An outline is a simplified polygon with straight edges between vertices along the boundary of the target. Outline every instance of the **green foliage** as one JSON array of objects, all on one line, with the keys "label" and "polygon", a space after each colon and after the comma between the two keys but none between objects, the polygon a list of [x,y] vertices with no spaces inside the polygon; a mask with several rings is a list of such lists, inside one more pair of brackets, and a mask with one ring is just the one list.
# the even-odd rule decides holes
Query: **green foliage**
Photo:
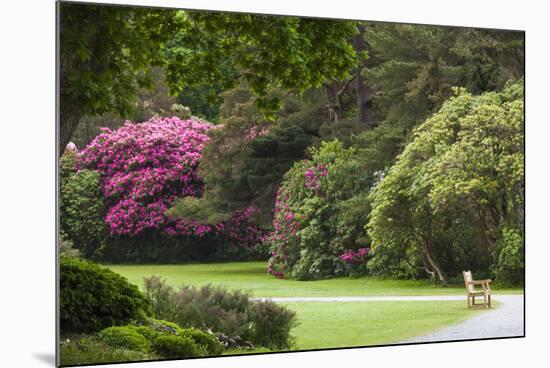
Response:
[{"label": "green foliage", "polygon": [[410,128],[426,119],[432,113],[439,109],[445,100],[453,95],[452,86],[461,86],[476,94],[488,91],[502,89],[508,80],[522,78],[524,71],[524,36],[523,32],[484,30],[467,28],[373,23],[368,27],[366,38],[370,46],[369,53],[370,57],[369,66],[363,73],[368,81],[374,86],[373,109],[379,121],[390,120]]},{"label": "green foliage", "polygon": [[153,315],[157,318],[169,318],[171,319],[178,314],[178,306],[174,297],[175,290],[159,277],[153,275],[153,276],[144,278],[144,293],[147,299],[150,301]]},{"label": "green foliage", "polygon": [[205,356],[206,354],[205,350],[199,346],[189,337],[170,335],[163,335],[165,336],[160,336],[155,339],[153,344],[153,348],[156,353],[166,358],[187,358]]},{"label": "green foliage", "polygon": [[146,121],[153,117],[177,116],[183,119],[188,119],[191,115],[191,111],[187,107],[177,104],[176,98],[170,95],[168,88],[164,81],[165,77],[163,69],[159,67],[151,67],[152,81],[150,88],[139,88],[136,93],[136,99],[132,106],[132,111],[124,115],[114,112],[108,112],[98,115],[87,115],[81,117],[79,123],[71,137],[71,141],[75,143],[78,147],[86,147],[97,135],[101,133],[100,128],[106,127],[113,130],[122,127],[126,120],[138,122]]},{"label": "green foliage", "polygon": [[76,365],[103,364],[121,362],[138,361],[155,359],[156,357],[148,353],[131,350],[112,347],[100,341],[93,337],[84,337],[80,338],[61,341],[60,350],[61,364],[65,366]]},{"label": "green foliage", "polygon": [[60,201],[60,228],[64,237],[72,242],[74,247],[79,250],[83,256],[90,258],[100,256],[107,232],[103,218],[105,214],[105,209],[101,189],[100,175],[97,171],[81,170],[70,175],[61,174]]},{"label": "green foliage", "polygon": [[126,324],[130,321],[143,319],[145,315],[150,312],[150,306],[148,301],[135,285],[129,283],[125,278],[110,270],[88,261],[66,257],[61,257],[60,268],[60,320],[62,333],[71,332],[77,332],[98,331],[107,327]]},{"label": "green foliage", "polygon": [[209,356],[213,356],[221,354],[223,350],[223,346],[214,335],[200,330],[195,328],[188,328],[186,329],[181,329],[180,335],[186,337],[190,338],[198,345],[205,349]]},{"label": "green foliage", "polygon": [[340,257],[346,250],[354,250],[367,247],[370,242],[363,227],[370,211],[370,204],[367,196],[375,180],[374,174],[366,171],[366,161],[353,148],[345,149],[340,141],[336,140],[332,142],[322,142],[320,149],[311,149],[311,160],[298,161],[286,174],[278,194],[274,224],[275,230],[268,241],[274,254],[270,261],[270,272],[279,276],[280,271],[286,276],[302,280],[323,278],[346,273],[346,268]]},{"label": "green foliage", "polygon": [[190,338],[199,346],[211,356],[216,355],[220,355],[223,349],[222,345],[213,334],[207,333],[196,328],[182,328],[176,323],[150,318],[149,317],[143,326],[131,326],[137,331],[145,337],[152,343],[158,336],[171,335],[181,336]]},{"label": "green foliage", "polygon": [[496,252],[498,253],[497,260],[494,270],[494,274],[498,283],[506,285],[523,285],[524,281],[525,264],[524,257],[524,239],[522,233],[517,229],[507,227],[503,227],[502,236],[498,241],[496,247]]},{"label": "green foliage", "polygon": [[285,172],[291,167],[293,162],[303,158],[308,146],[318,141],[318,130],[324,119],[321,113],[322,105],[321,93],[309,92],[302,98],[291,95],[285,96],[281,90],[272,90],[267,96],[280,96],[283,106],[277,114],[276,122],[267,121],[255,105],[256,98],[245,84],[234,89],[223,93],[224,102],[220,109],[222,128],[209,130],[210,142],[203,148],[199,170],[205,184],[205,193],[202,199],[184,199],[176,201],[170,213],[177,217],[192,218],[208,222],[217,222],[226,218],[235,210],[252,206],[260,210],[256,220],[264,224],[270,223],[273,203],[278,184]]},{"label": "green foliage", "polygon": [[289,338],[291,329],[297,326],[296,317],[296,313],[285,306],[269,301],[261,303],[255,303],[250,311],[250,318],[254,325],[253,340],[259,345],[274,349],[290,349],[293,342]]},{"label": "green foliage", "polygon": [[77,108],[82,109],[83,114],[95,115],[115,110],[122,115],[132,110],[131,105],[138,87],[150,85],[152,76],[150,66],[162,63],[161,46],[177,28],[174,10],[133,7],[104,6],[93,4],[62,3],[60,7],[60,33],[62,102],[78,102]]},{"label": "green foliage", "polygon": [[223,347],[214,335],[207,333],[195,328],[189,328],[185,329],[172,322],[148,318],[140,324],[135,324],[124,326],[109,327],[99,332],[98,336],[98,340],[112,347],[148,353],[152,351],[161,356],[167,358],[180,358],[209,355],[212,356],[221,354]]},{"label": "green foliage", "polygon": [[211,355],[219,354],[220,347],[218,342],[212,339],[212,336],[196,329],[207,329],[233,337],[238,336],[255,344],[269,347],[274,346],[290,346],[290,329],[296,325],[295,313],[282,306],[272,305],[268,302],[253,302],[248,295],[239,291],[229,291],[219,286],[206,285],[200,288],[189,286],[182,286],[178,291],[167,285],[165,281],[157,277],[153,276],[145,279],[145,294],[152,306],[154,317],[173,321],[183,328],[180,334],[191,338]]},{"label": "green foliage", "polygon": [[474,97],[463,89],[455,89],[456,96],[448,100],[440,110],[414,131],[413,138],[371,196],[373,208],[368,226],[373,243],[373,257],[369,265],[374,272],[393,276],[417,276],[423,271],[433,274],[445,283],[446,275],[458,274],[462,269],[487,270],[496,260],[491,258],[491,250],[499,236],[499,228],[506,222],[523,223],[524,184],[523,171],[523,91],[521,82],[508,86],[502,93],[488,93]]},{"label": "green foliage", "polygon": [[[208,328],[218,332],[222,332],[229,336],[240,336],[247,339],[250,334],[250,327],[247,320],[247,310],[250,303],[248,295],[239,291],[229,291],[219,286],[206,285],[200,288],[186,286],[177,291],[169,287],[170,295],[168,305],[158,306],[159,300],[150,299],[154,310],[164,310],[165,314],[155,314],[155,317],[173,321],[182,327],[189,328],[189,327]],[[145,292],[146,296],[158,294],[154,288],[165,288],[162,281],[158,283],[146,283]],[[170,307],[171,303],[176,307]]]},{"label": "green foliage", "polygon": [[148,352],[150,349],[150,343],[147,338],[133,328],[128,326],[112,326],[114,327],[109,327],[100,331],[98,335],[98,339],[112,347],[125,349],[144,352]]},{"label": "green foliage", "polygon": [[151,66],[161,66],[164,61],[162,53],[163,44],[179,29],[176,10],[139,7],[127,7],[72,3],[60,3],[60,110],[61,128],[60,148],[61,152],[69,141],[82,116],[95,116],[110,112],[116,112],[122,116],[127,116],[133,109],[137,94],[140,88],[153,86],[153,71]]},{"label": "green foliage", "polygon": [[182,23],[179,33],[171,39],[166,48],[168,82],[176,89],[205,86],[218,85],[224,91],[236,85],[238,75],[249,84],[257,99],[256,106],[270,115],[280,107],[280,98],[275,96],[267,97],[267,93],[273,88],[282,88],[300,93],[311,87],[320,87],[323,81],[348,78],[350,69],[357,63],[357,56],[350,39],[356,33],[355,22],[313,19],[294,17],[278,17],[250,14],[230,14],[186,11],[180,13],[179,19]]}]

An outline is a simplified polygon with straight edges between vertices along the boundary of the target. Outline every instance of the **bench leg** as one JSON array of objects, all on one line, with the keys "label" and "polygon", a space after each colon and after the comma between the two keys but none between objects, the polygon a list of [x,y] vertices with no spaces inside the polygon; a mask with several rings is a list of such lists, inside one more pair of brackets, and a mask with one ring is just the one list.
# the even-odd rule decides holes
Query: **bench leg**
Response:
[{"label": "bench leg", "polygon": [[488,307],[491,308],[491,294],[489,294],[488,297]]}]

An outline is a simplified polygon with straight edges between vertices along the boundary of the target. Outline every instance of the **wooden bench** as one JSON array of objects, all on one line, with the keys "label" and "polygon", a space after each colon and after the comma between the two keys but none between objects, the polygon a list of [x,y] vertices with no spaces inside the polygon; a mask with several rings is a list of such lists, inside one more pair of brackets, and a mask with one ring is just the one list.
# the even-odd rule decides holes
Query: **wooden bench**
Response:
[{"label": "wooden bench", "polygon": [[[463,271],[464,280],[466,289],[467,298],[467,302],[468,308],[472,308],[475,306],[482,306],[486,308],[491,308],[491,296],[490,279],[480,280],[473,280],[471,271]],[[476,296],[483,296],[484,300],[483,304],[476,304],[475,301]],[[480,285],[482,290],[476,290],[475,285]]]}]

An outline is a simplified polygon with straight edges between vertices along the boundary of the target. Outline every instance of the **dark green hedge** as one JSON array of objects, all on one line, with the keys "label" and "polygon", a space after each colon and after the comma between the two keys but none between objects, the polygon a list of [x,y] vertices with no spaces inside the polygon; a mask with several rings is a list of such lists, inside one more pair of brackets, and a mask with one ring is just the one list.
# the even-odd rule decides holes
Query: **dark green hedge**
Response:
[{"label": "dark green hedge", "polygon": [[136,286],[129,283],[127,279],[108,269],[87,261],[75,258],[63,256],[60,263],[60,317],[62,333],[73,332],[94,332],[110,326],[124,325],[133,320],[141,320],[150,313],[150,304]]}]

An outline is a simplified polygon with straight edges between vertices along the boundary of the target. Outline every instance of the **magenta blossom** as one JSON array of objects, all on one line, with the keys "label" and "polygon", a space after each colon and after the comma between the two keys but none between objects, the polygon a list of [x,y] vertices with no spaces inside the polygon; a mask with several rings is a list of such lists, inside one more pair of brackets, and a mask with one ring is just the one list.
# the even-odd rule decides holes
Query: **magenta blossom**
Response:
[{"label": "magenta blossom", "polygon": [[169,235],[179,235],[200,237],[209,236],[216,236],[245,245],[255,244],[262,235],[257,227],[249,221],[253,211],[249,209],[239,212],[228,222],[215,225],[202,224],[193,221],[175,220],[166,216],[165,212],[176,198],[188,196],[201,197],[203,192],[203,183],[198,173],[198,166],[202,149],[209,139],[207,132],[215,127],[210,123],[194,119],[182,120],[176,117],[169,118],[154,118],[143,123],[134,123],[127,121],[124,126],[116,130],[104,129],[79,155],[78,167],[99,171],[102,179],[102,190],[107,208],[105,220],[112,236],[123,235],[135,236],[148,229],[160,230]]},{"label": "magenta blossom", "polygon": [[356,251],[350,250],[346,250],[340,257],[341,260],[346,263],[351,264],[365,263],[366,262],[366,258],[370,250],[369,248],[360,248]]}]

